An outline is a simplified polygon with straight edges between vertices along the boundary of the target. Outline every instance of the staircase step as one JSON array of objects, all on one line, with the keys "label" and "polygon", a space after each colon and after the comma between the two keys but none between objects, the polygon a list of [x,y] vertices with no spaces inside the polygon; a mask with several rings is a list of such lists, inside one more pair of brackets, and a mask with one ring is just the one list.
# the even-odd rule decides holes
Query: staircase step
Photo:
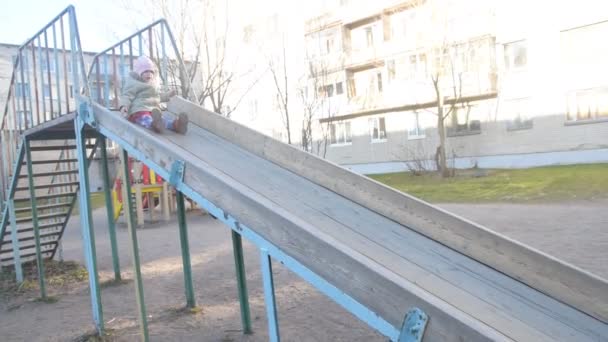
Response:
[{"label": "staircase step", "polygon": [[[70,149],[72,150],[77,148],[77,145],[52,145],[48,146],[31,146],[30,149],[32,151],[50,151],[63,150]],[[86,147],[87,149],[94,148],[96,144],[87,144]]]},{"label": "staircase step", "polygon": [[[34,186],[35,189],[46,189],[59,187],[66,186],[75,186],[79,185],[79,182],[65,182],[63,183],[57,183],[38,185]],[[22,191],[29,190],[29,187],[25,186],[27,187],[18,187],[17,186],[16,191]]]},{"label": "staircase step", "polygon": [[[35,249],[36,245],[34,244],[30,245],[20,246],[20,250]],[[40,247],[45,246],[57,244],[57,243],[56,239],[55,241],[43,242],[40,243]],[[7,250],[0,250],[0,254],[12,253],[12,250]]]},{"label": "staircase step", "polygon": [[[51,160],[38,160],[32,161],[33,166],[34,165],[47,164],[68,163],[76,163],[79,161],[76,159],[64,159],[58,160],[55,159]],[[27,165],[27,162],[22,162],[22,165]]]},{"label": "staircase step", "polygon": [[[36,256],[36,255],[35,251],[34,253],[30,253],[22,255],[21,254],[21,259],[23,259],[31,257]],[[54,255],[53,254],[53,250],[42,251],[43,256],[43,258],[45,254],[51,254],[46,256]],[[5,258],[0,259],[0,262],[10,261],[14,260],[13,259],[12,255],[11,257]]]},{"label": "staircase step", "polygon": [[[60,208],[67,207],[71,206],[71,203],[65,202],[61,203],[60,203],[48,205],[37,206],[37,209],[40,211],[44,210]],[[30,207],[23,207],[25,208],[21,208],[15,209],[16,214],[17,213],[28,212],[32,211]]]},{"label": "staircase step", "polygon": [[[43,177],[58,176],[70,174],[78,174],[79,170],[69,170],[67,171],[60,171],[50,172],[38,173],[34,174],[34,177]],[[20,178],[27,178],[28,176],[27,174],[23,174],[18,177]]]},{"label": "staircase step", "polygon": [[[38,201],[45,200],[60,198],[72,197],[76,195],[75,193],[70,192],[68,193],[61,193],[57,194],[45,195],[37,196],[36,198]],[[14,201],[17,202],[29,202],[31,198],[15,198]]]},{"label": "staircase step", "polygon": [[[38,215],[38,220],[44,220],[54,218],[58,218],[65,217],[67,213],[68,212],[62,212],[60,213],[55,213],[43,215]],[[25,217],[21,218],[17,218],[16,221],[17,223],[30,222],[31,222],[33,218],[31,217]]]},{"label": "staircase step", "polygon": [[[59,222],[57,223],[39,225],[39,230],[47,229],[49,228],[56,227],[60,227],[64,225],[64,222]],[[29,232],[33,232],[34,228],[32,227],[28,227],[26,228],[18,229],[17,231],[18,233]],[[10,229],[6,229],[5,233],[4,231],[4,236],[10,235],[11,233]]]},{"label": "staircase step", "polygon": [[[44,238],[55,236],[59,236],[60,234],[60,232],[55,232],[53,233],[41,234],[40,237],[41,239]],[[34,236],[29,236],[27,237],[19,238],[18,241],[21,242],[36,240]],[[8,244],[8,245],[12,244],[12,240],[8,240],[0,242],[0,245],[4,245]],[[0,255],[2,252],[3,251],[0,251]],[[10,249],[11,251],[13,250],[11,249]]]}]

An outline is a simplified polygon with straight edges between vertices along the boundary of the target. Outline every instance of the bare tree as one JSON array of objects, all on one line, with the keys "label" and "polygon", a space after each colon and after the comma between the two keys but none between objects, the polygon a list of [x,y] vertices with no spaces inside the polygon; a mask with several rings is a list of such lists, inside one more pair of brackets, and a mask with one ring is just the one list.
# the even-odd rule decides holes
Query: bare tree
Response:
[{"label": "bare tree", "polygon": [[[455,59],[456,43],[450,40],[448,26],[448,21],[450,10],[444,0],[418,0],[414,6],[427,6],[429,16],[426,21],[427,27],[419,28],[426,32],[425,40],[429,42],[426,60],[431,62],[428,73],[433,89],[433,101],[435,105],[435,111],[428,110],[437,117],[437,128],[439,139],[439,144],[436,151],[435,158],[438,170],[442,177],[448,177],[453,174],[448,167],[446,149],[446,120],[452,115],[456,115],[457,107],[462,101],[462,71],[458,67]],[[447,107],[445,101],[449,96]]]},{"label": "bare tree", "polygon": [[298,94],[301,101],[303,110],[302,127],[302,148],[325,158],[330,138],[329,129],[330,121],[320,122],[320,118],[329,118],[333,115],[327,94],[324,90],[324,86],[327,82],[328,68],[321,60],[314,60],[307,56],[308,64],[307,72],[305,75],[302,84],[298,90]]},{"label": "bare tree", "polygon": [[[230,30],[230,16],[228,2],[217,2],[210,0],[145,0],[145,8],[150,11],[151,17],[160,16],[167,20],[174,34],[178,51],[185,64],[186,70],[182,69],[176,61],[169,61],[167,68],[168,83],[178,86],[182,95],[186,97],[191,91],[196,93],[199,103],[210,108],[215,112],[228,117],[239,105],[247,93],[257,84],[259,77],[253,78],[248,86],[237,90],[235,86],[236,81],[248,74],[236,73],[238,57],[235,53],[232,59],[227,58],[227,47]],[[125,0],[125,6],[128,10],[137,11],[141,16],[141,9],[132,7],[130,2]],[[189,89],[189,84],[193,84],[193,89]],[[160,66],[161,60],[155,59]]]},{"label": "bare tree", "polygon": [[291,122],[289,106],[289,89],[286,54],[286,49],[283,38],[283,43],[281,46],[282,58],[269,58],[269,69],[272,75],[272,76],[276,91],[276,100],[277,106],[281,113],[281,116],[284,128],[286,132],[288,144],[292,145],[291,136]]},{"label": "bare tree", "polygon": [[[435,95],[436,110],[437,122],[437,126],[439,137],[439,145],[437,149],[437,165],[442,177],[449,177],[451,173],[447,165],[446,146],[446,128],[445,121],[454,112],[457,105],[462,99],[462,72],[457,72],[454,66],[454,62],[450,52],[451,48],[446,42],[439,50],[439,56],[435,56],[435,60],[438,62],[430,76],[432,82]],[[449,106],[446,111],[444,100],[445,96],[443,91],[446,74],[447,69],[451,77],[451,82],[452,98]]]},{"label": "bare tree", "polygon": [[[339,79],[344,69],[344,60],[341,55],[344,51],[344,43],[339,37],[340,33],[335,28],[323,29],[327,17],[323,15],[316,18],[310,19],[306,24],[308,32],[305,37],[306,55],[305,59],[306,67],[298,92],[303,111],[302,124],[302,147],[324,158],[326,157],[331,138],[331,119],[336,113],[337,106],[333,94],[338,95],[338,83],[344,81]],[[334,46],[334,42],[341,44]]]}]

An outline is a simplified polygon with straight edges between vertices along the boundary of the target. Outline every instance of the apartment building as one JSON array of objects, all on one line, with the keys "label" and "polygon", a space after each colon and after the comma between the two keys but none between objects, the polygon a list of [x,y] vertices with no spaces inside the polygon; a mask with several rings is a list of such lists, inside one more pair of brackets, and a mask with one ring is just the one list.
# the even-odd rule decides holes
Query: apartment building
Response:
[{"label": "apartment building", "polygon": [[571,163],[608,162],[608,62],[605,44],[598,43],[608,32],[608,18],[601,2],[588,0],[584,5],[556,4],[551,12],[540,6],[519,1],[501,2],[472,0],[384,1],[351,1],[339,2],[334,9],[307,21],[305,36],[310,89],[316,92],[319,104],[316,108],[316,152],[337,163],[363,173],[393,172],[417,168],[433,169],[439,140],[437,98],[442,98],[446,130],[446,149],[449,165],[459,168],[478,167],[524,167]]}]

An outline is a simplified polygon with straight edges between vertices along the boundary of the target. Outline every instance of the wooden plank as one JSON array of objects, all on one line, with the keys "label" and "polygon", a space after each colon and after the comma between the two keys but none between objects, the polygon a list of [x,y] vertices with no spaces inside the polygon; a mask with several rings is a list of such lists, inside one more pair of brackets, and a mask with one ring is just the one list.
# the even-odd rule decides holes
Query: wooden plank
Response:
[{"label": "wooden plank", "polygon": [[[376,312],[386,313],[387,320],[396,327],[400,327],[404,315],[411,306],[418,306],[432,317],[425,336],[430,341],[475,341],[508,340],[506,336],[424,290],[411,281],[398,276],[386,268],[305,222],[231,178],[167,140],[168,135],[160,136],[134,125],[129,125],[115,113],[109,113],[99,106],[95,106],[95,114],[100,126],[114,135],[113,140],[120,144],[127,142],[145,154],[146,158],[168,171],[175,160],[183,160],[186,165],[185,184],[207,198],[281,248],[287,253]],[[175,139],[189,139],[182,136]]]},{"label": "wooden plank", "polygon": [[488,229],[482,226],[457,216],[409,195],[395,190],[368,178],[364,177],[288,145],[281,143],[241,125],[180,98],[174,98],[169,104],[169,109],[173,112],[185,112],[190,114],[191,122],[247,150],[341,195],[355,202],[479,261],[512,277],[548,295],[574,307],[608,324],[608,282],[603,279]]},{"label": "wooden plank", "polygon": [[586,320],[587,316],[546,296],[539,296],[538,292],[522,284],[440,244],[403,227],[396,223],[311,182],[248,152],[198,127],[191,127],[189,140],[174,136],[166,137],[187,151],[197,151],[194,155],[239,182],[302,219],[314,223],[315,227],[330,235],[407,279],[413,279],[426,290],[470,315],[500,330],[511,338],[518,340],[558,340],[566,338],[574,338],[578,340],[592,340],[600,334],[604,325],[595,320]]}]

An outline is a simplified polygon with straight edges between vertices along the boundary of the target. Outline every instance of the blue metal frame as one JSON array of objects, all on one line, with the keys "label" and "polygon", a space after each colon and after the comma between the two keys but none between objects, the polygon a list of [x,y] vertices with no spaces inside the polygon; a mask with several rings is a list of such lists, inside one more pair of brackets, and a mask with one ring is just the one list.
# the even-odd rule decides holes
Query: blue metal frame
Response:
[{"label": "blue metal frame", "polygon": [[179,190],[176,194],[177,215],[179,223],[180,243],[182,256],[186,302],[186,307],[193,308],[196,306],[195,300],[190,256],[188,233],[187,228],[186,213],[183,194]]},{"label": "blue metal frame", "polygon": [[108,228],[111,248],[112,256],[112,260],[115,280],[117,281],[121,280],[120,262],[116,234],[116,227],[114,217],[114,210],[112,198],[112,189],[113,183],[110,181],[108,163],[106,138],[102,136],[98,138],[101,155],[101,160],[102,174],[104,185],[104,195],[106,203],[106,211],[108,222]]},{"label": "blue metal frame", "polygon": [[276,304],[275,297],[274,284],[272,270],[272,263],[270,255],[267,249],[261,248],[260,258],[262,271],[264,290],[268,324],[268,328],[269,340],[272,342],[279,342],[280,340]]},{"label": "blue metal frame", "polygon": [[177,188],[181,183],[182,183],[185,170],[185,165],[184,161],[180,160],[177,160],[172,164],[170,177],[169,178],[169,183],[175,187]]},{"label": "blue metal frame", "polygon": [[128,160],[129,160],[129,155],[126,149],[123,149],[123,169],[125,177],[124,187],[126,195],[123,199],[123,207],[125,211],[125,216],[129,221],[128,228],[132,246],[131,250],[132,254],[132,259],[135,276],[135,288],[138,307],[139,308],[138,312],[140,324],[140,330],[142,334],[142,339],[147,342],[149,339],[147,318],[144,295],[143,282],[141,274],[139,252],[136,225],[133,216],[133,201],[130,200],[131,188],[130,178],[129,176],[130,172]]},{"label": "blue metal frame", "polygon": [[[396,328],[377,314],[360,303],[309,269],[248,227],[240,223],[233,217],[212,203],[199,193],[195,191],[182,181],[176,188],[182,193],[193,200],[208,212],[216,217],[232,229],[248,239],[260,248],[265,248],[272,257],[282,263],[288,268],[364,322],[392,340],[397,342],[400,335],[400,328]],[[129,152],[132,156],[141,161],[154,170],[156,174],[165,179],[170,179],[170,172],[149,158],[143,153],[127,142],[120,136],[100,125],[98,129],[100,133],[117,143]]]},{"label": "blue metal frame", "polygon": [[[15,176],[20,174],[23,160],[25,155],[25,147],[23,143],[21,143],[18,148],[13,163],[13,176],[7,190],[6,196],[6,200],[14,197],[16,187],[18,183],[19,177]],[[4,234],[8,219],[8,206],[5,205],[3,213],[0,224],[0,237]]]},{"label": "blue metal frame", "polygon": [[14,204],[14,200],[12,198],[7,201],[8,205],[8,210],[10,218],[11,232],[11,236],[13,252],[13,258],[16,277],[17,283],[21,284],[23,281],[23,277],[22,266],[20,256],[20,250],[18,238],[16,219]]},{"label": "blue metal frame", "polygon": [[422,340],[429,317],[425,312],[420,309],[415,307],[410,310],[406,315],[398,342],[421,342]]},{"label": "blue metal frame", "polygon": [[91,210],[89,192],[88,163],[85,138],[83,132],[85,125],[84,121],[78,115],[74,121],[76,138],[78,161],[78,170],[80,182],[79,189],[79,199],[80,209],[81,229],[83,241],[83,246],[89,278],[89,282],[91,298],[93,318],[98,334],[102,335],[104,331],[103,313],[97,268],[95,242],[95,237],[91,215]]},{"label": "blue metal frame", "polygon": [[232,229],[231,234],[237,281],[238,293],[241,312],[241,318],[244,334],[251,334],[252,332],[251,316],[248,295],[245,267],[241,235]]},{"label": "blue metal frame", "polygon": [[[37,204],[36,192],[34,183],[33,168],[30,145],[30,141],[26,138],[24,138],[25,151],[26,155],[28,174],[28,184],[29,188],[32,218],[35,242],[36,256],[36,261],[38,272],[40,292],[42,300],[47,298],[44,274],[44,263],[41,250],[40,241],[39,223],[38,219]],[[14,175],[15,178],[18,178],[18,175]]]}]

